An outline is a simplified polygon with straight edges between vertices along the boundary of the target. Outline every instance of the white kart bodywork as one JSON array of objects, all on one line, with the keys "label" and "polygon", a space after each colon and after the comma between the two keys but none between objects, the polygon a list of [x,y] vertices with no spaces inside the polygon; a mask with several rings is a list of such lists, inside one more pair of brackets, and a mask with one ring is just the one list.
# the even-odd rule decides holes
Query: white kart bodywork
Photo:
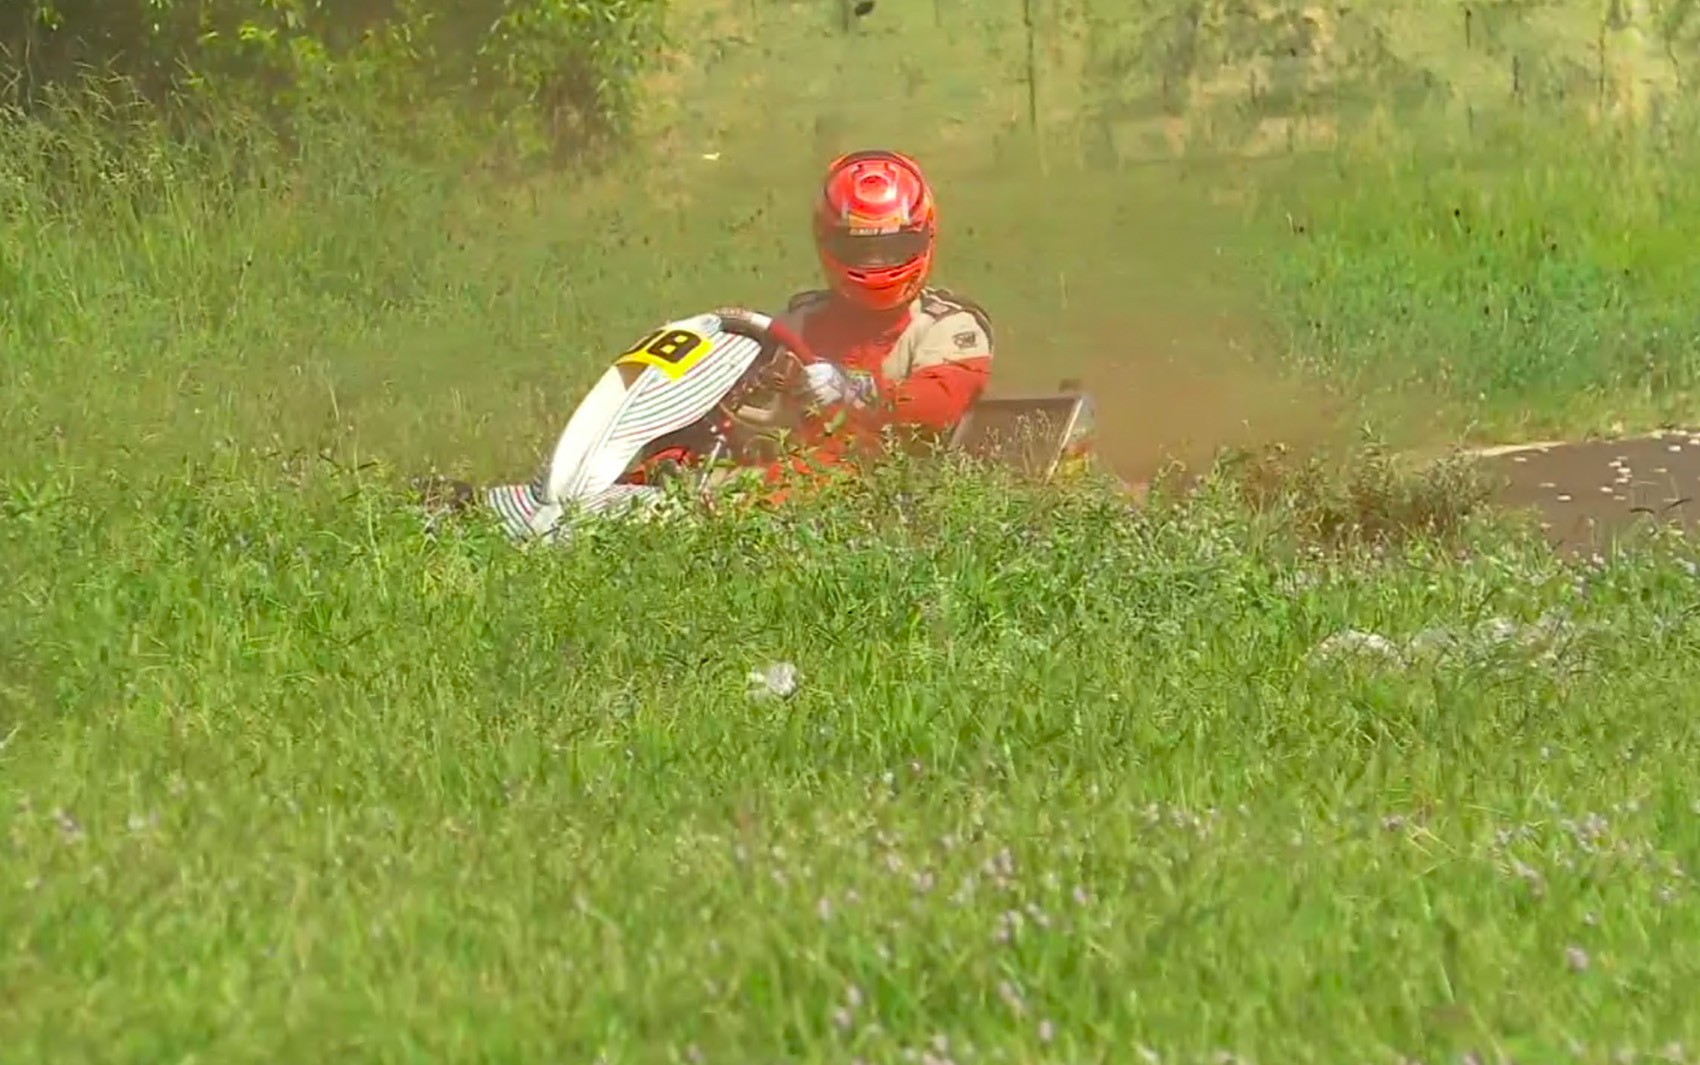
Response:
[{"label": "white kart bodywork", "polygon": [[[751,336],[727,330],[720,314],[708,313],[667,323],[620,356],[578,405],[561,434],[542,474],[532,484],[499,486],[485,491],[485,501],[499,514],[509,534],[519,541],[554,540],[581,518],[647,509],[660,500],[662,488],[619,483],[647,446],[665,435],[690,426],[710,414],[751,368],[762,351],[762,343]],[[653,354],[657,344],[670,335],[690,337],[701,343],[688,346],[687,356],[674,360]],[[751,313],[750,317],[765,324],[769,319]]]},{"label": "white kart bodywork", "polygon": [[[483,490],[481,499],[496,512],[509,535],[519,543],[561,540],[584,518],[654,514],[667,493],[659,486],[622,483],[650,446],[683,429],[692,439],[710,414],[734,415],[730,419],[766,434],[785,427],[792,414],[783,401],[771,411],[745,405],[776,364],[763,359],[803,345],[803,341],[771,317],[744,309],[695,315],[664,324],[618,356],[574,410],[539,478],[528,484],[509,484]],[[948,448],[1017,467],[1040,479],[1048,478],[1091,436],[1092,404],[1075,382],[1064,382],[1057,393],[980,399],[949,435]],[[727,457],[736,465],[743,445],[729,448],[726,434],[714,433],[712,447],[689,447],[709,459],[708,470]],[[697,486],[705,492],[715,485],[716,475],[706,471]]]}]

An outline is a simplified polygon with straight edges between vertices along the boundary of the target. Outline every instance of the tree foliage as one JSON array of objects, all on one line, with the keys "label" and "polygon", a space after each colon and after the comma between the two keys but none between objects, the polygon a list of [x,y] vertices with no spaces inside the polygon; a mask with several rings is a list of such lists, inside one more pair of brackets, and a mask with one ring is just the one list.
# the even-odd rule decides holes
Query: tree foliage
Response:
[{"label": "tree foliage", "polygon": [[213,87],[282,110],[348,100],[349,94],[404,105],[464,96],[492,117],[530,106],[558,139],[592,142],[617,136],[631,112],[637,79],[661,44],[666,0],[20,0],[0,13],[0,45],[18,73],[13,95],[28,107],[56,87],[94,72],[118,74],[150,100],[161,103]]}]

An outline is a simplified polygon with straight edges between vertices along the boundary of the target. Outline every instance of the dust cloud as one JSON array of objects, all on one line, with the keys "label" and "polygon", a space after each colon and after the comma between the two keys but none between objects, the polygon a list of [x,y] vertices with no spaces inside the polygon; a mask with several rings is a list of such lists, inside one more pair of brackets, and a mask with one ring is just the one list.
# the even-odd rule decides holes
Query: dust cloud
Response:
[{"label": "dust cloud", "polygon": [[1140,337],[1137,342],[1106,342],[1053,362],[1060,378],[1077,380],[1092,396],[1096,410],[1096,446],[1102,460],[1124,481],[1144,483],[1172,464],[1199,471],[1225,448],[1255,448],[1279,442],[1298,453],[1327,448],[1345,440],[1344,403],[1318,383],[1272,365],[1275,348],[1251,345],[1274,344],[1253,322],[1173,315],[1154,310],[1125,313],[1111,335]]},{"label": "dust cloud", "polygon": [[809,214],[823,165],[839,153],[865,148],[894,148],[916,157],[935,186],[940,212],[939,256],[932,282],[981,303],[992,318],[998,349],[991,394],[1050,391],[1063,379],[1077,379],[1094,395],[1099,451],[1121,477],[1141,482],[1175,461],[1196,469],[1224,448],[1281,443],[1300,453],[1345,440],[1354,402],[1335,383],[1304,374],[1289,355],[1279,301],[1270,287],[1270,258],[1282,252],[1254,201],[1266,191],[1267,165],[1239,159],[1096,167],[1058,152],[1040,153],[1018,135],[979,137],[893,133],[885,123],[852,120],[827,110],[801,126],[815,135],[786,153],[731,146],[714,165],[716,197],[697,185],[691,218],[718,225],[728,218],[756,219],[735,238],[741,247],[764,248],[761,266],[746,278],[754,292],[789,290],[821,284],[810,243]]},{"label": "dust cloud", "polygon": [[987,306],[999,331],[1000,362],[991,390],[1003,394],[1054,389],[1064,379],[1077,379],[1094,396],[1099,450],[1105,460],[1125,481],[1144,481],[1175,461],[1192,470],[1205,465],[1224,447],[1252,448],[1279,442],[1300,453],[1344,440],[1352,404],[1329,383],[1302,373],[1289,356],[1265,271],[1272,237],[1245,207],[1259,175],[1245,167],[1171,167],[1101,170],[996,171],[973,179],[941,179],[946,222],[938,283],[962,286]]}]

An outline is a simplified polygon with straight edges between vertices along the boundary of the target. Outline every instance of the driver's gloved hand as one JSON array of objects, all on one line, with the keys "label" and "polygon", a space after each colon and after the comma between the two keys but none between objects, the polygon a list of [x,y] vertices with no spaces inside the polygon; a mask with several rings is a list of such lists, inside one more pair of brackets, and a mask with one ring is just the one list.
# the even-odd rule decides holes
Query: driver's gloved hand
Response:
[{"label": "driver's gloved hand", "polygon": [[858,407],[865,406],[874,399],[877,389],[871,376],[848,374],[836,365],[828,362],[816,362],[803,367],[797,387],[798,396],[808,402],[821,407],[843,404]]}]

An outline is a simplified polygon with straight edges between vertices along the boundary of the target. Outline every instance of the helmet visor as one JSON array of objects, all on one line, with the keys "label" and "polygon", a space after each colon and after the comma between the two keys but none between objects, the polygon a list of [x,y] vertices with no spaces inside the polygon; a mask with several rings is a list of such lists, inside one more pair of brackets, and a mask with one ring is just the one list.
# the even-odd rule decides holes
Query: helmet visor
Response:
[{"label": "helmet visor", "polygon": [[880,269],[904,265],[916,259],[926,252],[930,237],[925,231],[912,229],[888,233],[860,234],[840,230],[829,233],[825,239],[825,248],[832,258],[852,269]]}]

